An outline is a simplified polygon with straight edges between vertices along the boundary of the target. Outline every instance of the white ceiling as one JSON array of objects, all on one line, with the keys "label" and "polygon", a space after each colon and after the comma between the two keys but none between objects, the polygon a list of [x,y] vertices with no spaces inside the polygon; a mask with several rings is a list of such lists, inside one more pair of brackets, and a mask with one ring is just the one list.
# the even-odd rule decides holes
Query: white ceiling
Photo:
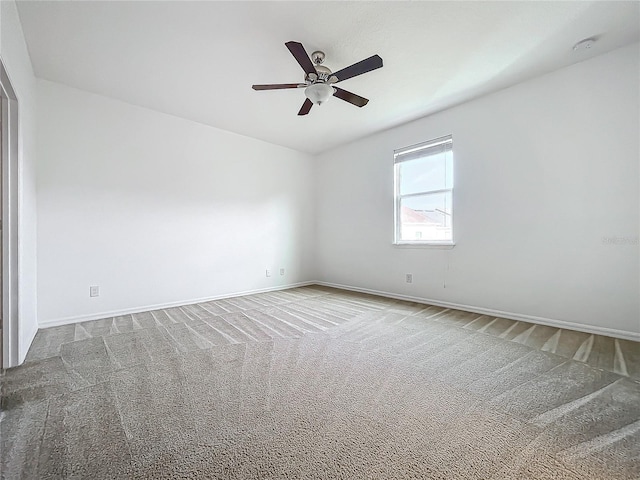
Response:
[{"label": "white ceiling", "polygon": [[[305,152],[317,153],[561,67],[639,40],[640,36],[640,2],[564,2],[394,2],[226,2],[142,1],[138,2],[32,1],[17,3],[36,76]],[[384,68],[341,82],[340,87],[371,99],[368,105],[361,109],[335,98],[302,117],[296,115],[305,97],[302,89],[253,92],[252,83],[296,83],[305,75],[283,43],[290,40],[302,42],[308,51],[323,50],[326,54],[325,64],[335,71],[377,53],[384,59]],[[587,52],[573,53],[572,46],[580,40],[596,35],[600,40]]]}]

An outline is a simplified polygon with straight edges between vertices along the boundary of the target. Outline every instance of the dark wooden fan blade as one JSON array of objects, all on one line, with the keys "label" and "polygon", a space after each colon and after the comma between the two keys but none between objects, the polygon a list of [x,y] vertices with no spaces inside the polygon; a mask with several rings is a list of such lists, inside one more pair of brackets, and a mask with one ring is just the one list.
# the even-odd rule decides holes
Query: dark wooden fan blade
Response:
[{"label": "dark wooden fan blade", "polygon": [[307,98],[303,104],[299,112],[298,113],[299,116],[308,114],[313,104],[311,100]]},{"label": "dark wooden fan blade", "polygon": [[332,87],[336,90],[333,95],[334,96],[350,103],[358,107],[362,107],[367,104],[369,100],[365,98],[360,96],[337,87]]},{"label": "dark wooden fan blade", "polygon": [[301,43],[292,41],[284,43],[305,72],[308,74],[316,74],[315,68],[309,56]]},{"label": "dark wooden fan blade", "polygon": [[368,72],[382,67],[383,63],[382,58],[377,55],[375,55],[332,74],[338,78],[338,81],[342,81]]},{"label": "dark wooden fan blade", "polygon": [[[265,85],[254,85],[251,87],[255,90],[267,90],[284,89],[297,88],[302,84],[267,84]],[[301,85],[303,86],[307,86],[303,84]]]}]

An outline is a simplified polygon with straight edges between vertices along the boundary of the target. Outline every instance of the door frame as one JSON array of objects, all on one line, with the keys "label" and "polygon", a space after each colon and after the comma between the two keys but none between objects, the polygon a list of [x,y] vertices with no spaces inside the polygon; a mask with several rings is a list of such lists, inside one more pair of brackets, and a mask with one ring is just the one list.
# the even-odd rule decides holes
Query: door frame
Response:
[{"label": "door frame", "polygon": [[19,161],[18,100],[1,57],[0,58],[1,131],[2,141],[0,168],[1,195],[0,199],[1,219],[1,257],[0,261],[2,330],[2,347],[1,364],[2,370],[19,365],[19,351],[18,278],[19,267],[18,262],[18,219],[19,197],[18,193],[19,179]]}]

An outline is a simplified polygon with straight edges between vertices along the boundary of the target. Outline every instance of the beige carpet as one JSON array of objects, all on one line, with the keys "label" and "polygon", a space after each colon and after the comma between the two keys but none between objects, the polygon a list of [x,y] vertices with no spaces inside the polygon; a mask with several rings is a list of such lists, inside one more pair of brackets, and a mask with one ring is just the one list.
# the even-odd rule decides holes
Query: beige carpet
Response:
[{"label": "beige carpet", "polygon": [[317,287],[306,287],[40,330],[25,365],[8,371],[2,381],[2,409],[0,420],[0,463],[3,479],[106,478],[327,479],[640,479],[640,349],[637,343]]}]

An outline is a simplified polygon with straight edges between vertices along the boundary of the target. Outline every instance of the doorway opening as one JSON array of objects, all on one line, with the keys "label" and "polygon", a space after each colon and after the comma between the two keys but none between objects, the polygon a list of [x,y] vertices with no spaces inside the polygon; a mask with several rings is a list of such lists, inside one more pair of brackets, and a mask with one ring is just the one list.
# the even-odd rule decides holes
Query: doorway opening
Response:
[{"label": "doorway opening", "polygon": [[2,59],[0,58],[0,154],[1,158],[0,167],[0,371],[18,365],[19,361],[18,283],[18,153],[19,149],[18,136],[18,100],[10,81]]}]

